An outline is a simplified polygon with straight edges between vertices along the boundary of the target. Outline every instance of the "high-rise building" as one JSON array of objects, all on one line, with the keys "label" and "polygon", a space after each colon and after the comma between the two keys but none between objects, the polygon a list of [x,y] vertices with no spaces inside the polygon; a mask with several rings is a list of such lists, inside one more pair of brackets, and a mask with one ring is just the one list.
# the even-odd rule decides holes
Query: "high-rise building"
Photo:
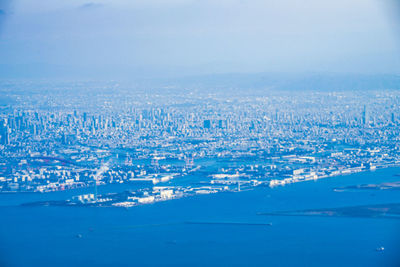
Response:
[{"label": "high-rise building", "polygon": [[211,128],[211,121],[209,120],[204,120],[203,125],[204,128],[209,129]]},{"label": "high-rise building", "polygon": [[370,124],[369,123],[370,121],[368,108],[365,104],[364,106],[362,116],[362,121],[364,125]]},{"label": "high-rise building", "polygon": [[0,123],[0,144],[4,145],[8,145],[10,143],[9,132],[8,127],[5,122],[1,122],[3,123]]}]

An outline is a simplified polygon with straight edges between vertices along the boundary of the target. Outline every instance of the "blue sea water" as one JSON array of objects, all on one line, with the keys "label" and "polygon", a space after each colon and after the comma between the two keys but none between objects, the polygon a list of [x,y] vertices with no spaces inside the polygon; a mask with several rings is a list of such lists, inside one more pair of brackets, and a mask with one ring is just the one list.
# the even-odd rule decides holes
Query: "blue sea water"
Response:
[{"label": "blue sea water", "polygon": [[[371,266],[400,266],[400,220],[395,219],[287,216],[261,216],[256,213],[390,203],[400,203],[400,190],[357,190],[341,192],[333,192],[335,187],[369,183],[399,181],[400,168],[389,168],[375,171],[294,184],[273,188],[258,188],[248,191],[203,195],[129,208],[61,207],[33,207],[19,206],[20,203],[46,198],[52,199],[61,198],[77,192],[58,192],[47,195],[39,194],[16,194],[0,195],[0,266],[166,266]],[[272,225],[190,224],[186,222],[221,222],[272,223]],[[378,252],[375,248],[385,246],[385,251]]]}]

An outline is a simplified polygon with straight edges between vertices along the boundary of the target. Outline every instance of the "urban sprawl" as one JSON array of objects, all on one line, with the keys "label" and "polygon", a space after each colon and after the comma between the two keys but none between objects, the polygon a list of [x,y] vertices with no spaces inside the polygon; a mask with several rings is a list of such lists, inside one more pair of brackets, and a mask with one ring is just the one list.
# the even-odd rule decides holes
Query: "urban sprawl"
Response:
[{"label": "urban sprawl", "polygon": [[[246,190],[259,186],[270,187],[400,165],[399,125],[400,92],[391,90],[369,91],[295,92],[272,90],[259,91],[228,89],[212,92],[200,88],[187,90],[170,87],[142,91],[124,88],[116,83],[108,83],[102,86],[82,83],[36,85],[20,83],[9,83],[0,90],[6,99],[0,107],[0,193],[46,192],[91,188],[87,193],[77,195],[60,203],[68,205],[117,206],[127,207],[199,194]],[[134,189],[98,194],[96,190],[110,184],[126,184]]]}]

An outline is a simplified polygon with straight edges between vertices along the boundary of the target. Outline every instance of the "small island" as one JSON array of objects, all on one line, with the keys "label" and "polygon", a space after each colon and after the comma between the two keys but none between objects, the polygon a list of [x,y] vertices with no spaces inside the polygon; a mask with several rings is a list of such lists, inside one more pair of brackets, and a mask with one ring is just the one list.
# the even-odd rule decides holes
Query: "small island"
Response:
[{"label": "small island", "polygon": [[323,209],[314,209],[291,211],[285,211],[270,213],[258,213],[258,215],[277,216],[312,216],[335,217],[356,217],[369,218],[400,219],[400,203],[392,203],[388,204],[368,205],[358,206],[346,207]]}]

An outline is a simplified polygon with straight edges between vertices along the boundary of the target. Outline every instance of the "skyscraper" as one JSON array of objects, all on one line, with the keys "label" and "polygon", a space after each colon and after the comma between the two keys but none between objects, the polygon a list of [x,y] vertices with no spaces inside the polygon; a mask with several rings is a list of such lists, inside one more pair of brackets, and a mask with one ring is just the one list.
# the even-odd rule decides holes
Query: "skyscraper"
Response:
[{"label": "skyscraper", "polygon": [[203,125],[203,127],[207,129],[211,128],[211,121],[209,120],[204,120]]}]

